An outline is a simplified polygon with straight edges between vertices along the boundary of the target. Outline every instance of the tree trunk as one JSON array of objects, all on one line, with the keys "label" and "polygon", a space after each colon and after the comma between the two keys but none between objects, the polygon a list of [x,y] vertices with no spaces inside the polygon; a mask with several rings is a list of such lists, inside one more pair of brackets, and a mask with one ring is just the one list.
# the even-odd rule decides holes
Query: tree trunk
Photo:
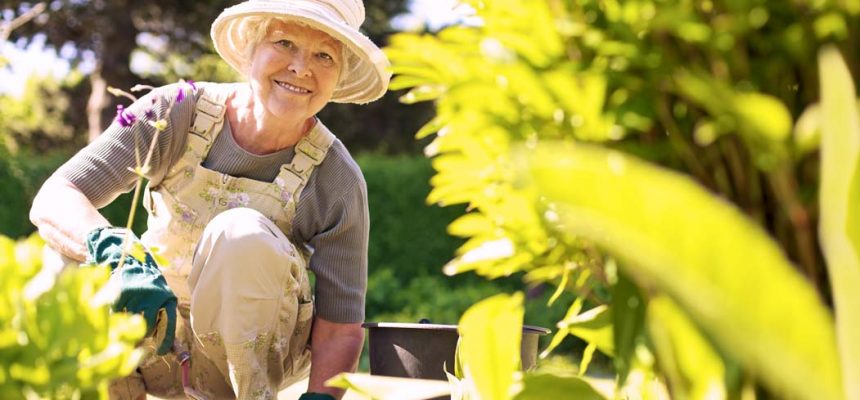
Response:
[{"label": "tree trunk", "polygon": [[99,25],[100,31],[96,36],[96,45],[97,67],[90,76],[91,92],[87,107],[88,119],[88,138],[91,143],[112,122],[116,107],[124,100],[111,97],[106,91],[108,87],[116,87],[126,90],[134,84],[135,78],[130,69],[131,52],[135,49],[138,30],[133,21],[127,0],[115,0],[101,4],[105,8],[98,14],[102,17]]},{"label": "tree trunk", "polygon": [[102,113],[108,101],[106,97],[107,84],[101,74],[101,66],[100,63],[90,75],[90,81],[91,91],[87,105],[88,138],[88,142],[94,141],[101,133],[103,129],[102,127],[107,125],[102,123]]}]

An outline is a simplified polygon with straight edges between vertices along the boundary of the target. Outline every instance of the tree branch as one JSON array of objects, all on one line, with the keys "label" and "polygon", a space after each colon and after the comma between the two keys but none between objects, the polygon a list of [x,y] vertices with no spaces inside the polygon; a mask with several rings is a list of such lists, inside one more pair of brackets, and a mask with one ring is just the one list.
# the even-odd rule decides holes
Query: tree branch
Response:
[{"label": "tree branch", "polygon": [[8,22],[0,24],[0,41],[6,41],[14,30],[18,28],[36,17],[46,10],[46,3],[42,2],[37,4],[31,9],[19,16]]}]

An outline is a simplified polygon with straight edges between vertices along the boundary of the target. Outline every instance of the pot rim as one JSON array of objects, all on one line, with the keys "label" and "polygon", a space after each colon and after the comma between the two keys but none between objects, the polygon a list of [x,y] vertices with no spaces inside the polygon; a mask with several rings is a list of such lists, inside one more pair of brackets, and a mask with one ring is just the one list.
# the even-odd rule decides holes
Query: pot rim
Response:
[{"label": "pot rim", "polygon": [[[421,329],[428,330],[457,331],[457,325],[425,323],[412,323],[390,322],[367,322],[362,324],[362,327],[370,329]],[[523,329],[524,333],[538,334],[542,336],[552,333],[549,329],[537,326],[527,325],[523,325]]]}]

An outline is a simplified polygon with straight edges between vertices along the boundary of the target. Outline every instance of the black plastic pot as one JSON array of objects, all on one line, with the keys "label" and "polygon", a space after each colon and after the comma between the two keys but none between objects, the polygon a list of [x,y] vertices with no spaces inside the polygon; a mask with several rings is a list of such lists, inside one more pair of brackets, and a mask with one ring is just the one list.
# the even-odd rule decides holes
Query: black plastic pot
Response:
[{"label": "black plastic pot", "polygon": [[[446,380],[445,369],[453,375],[456,347],[458,339],[457,326],[426,323],[390,323],[381,322],[362,324],[369,332],[370,371],[372,375],[379,375],[410,378]],[[523,329],[521,352],[523,370],[528,370],[534,366],[537,357],[539,336],[551,333],[548,329],[525,325]]]}]

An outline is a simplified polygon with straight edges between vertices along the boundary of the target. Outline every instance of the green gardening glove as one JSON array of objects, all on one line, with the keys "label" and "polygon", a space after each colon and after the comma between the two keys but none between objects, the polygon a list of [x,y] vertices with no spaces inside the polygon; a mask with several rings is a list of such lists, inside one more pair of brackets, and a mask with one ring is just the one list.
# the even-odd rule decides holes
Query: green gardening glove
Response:
[{"label": "green gardening glove", "polygon": [[322,393],[315,393],[310,392],[302,394],[299,398],[299,400],[337,400],[333,396],[328,394]]},{"label": "green gardening glove", "polygon": [[[157,354],[162,355],[169,351],[173,343],[175,335],[177,299],[170,288],[150,253],[143,248],[138,238],[129,230],[122,228],[100,227],[88,233],[86,244],[88,252],[87,263],[100,265],[109,264],[111,269],[111,280],[119,280],[120,294],[113,306],[114,311],[124,311],[143,315],[147,324],[148,333],[158,338],[163,336],[163,340],[158,345]],[[132,247],[139,250],[129,252],[121,269],[117,269],[123,253],[123,242],[126,235],[130,235]]]}]

